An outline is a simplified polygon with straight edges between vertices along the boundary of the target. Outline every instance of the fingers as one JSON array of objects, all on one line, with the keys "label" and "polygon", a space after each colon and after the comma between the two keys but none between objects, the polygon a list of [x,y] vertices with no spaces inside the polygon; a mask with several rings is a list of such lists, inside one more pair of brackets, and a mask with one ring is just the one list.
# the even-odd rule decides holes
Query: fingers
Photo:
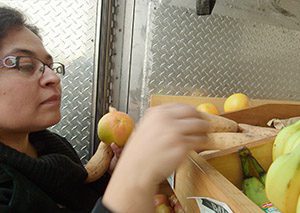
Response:
[{"label": "fingers", "polygon": [[193,135],[191,136],[185,136],[180,139],[178,139],[179,146],[186,147],[182,149],[190,150],[193,150],[197,152],[209,149],[210,146],[208,137],[206,135],[198,136]]},{"label": "fingers", "polygon": [[189,118],[185,119],[181,119],[175,124],[179,126],[177,128],[185,135],[201,135],[205,134],[209,131],[210,127],[209,122],[198,118]]},{"label": "fingers", "polygon": [[113,151],[114,155],[118,158],[119,158],[121,154],[123,149],[120,147],[119,147],[114,143],[113,143],[110,145]]},{"label": "fingers", "polygon": [[198,141],[190,142],[190,145],[191,149],[197,152],[201,152],[202,151],[211,149],[210,144],[210,142],[207,136],[203,136],[200,140],[199,138]]},{"label": "fingers", "polygon": [[[183,147],[183,149],[201,150],[207,147],[207,140],[206,133],[208,133],[210,127],[210,123],[202,118],[202,114],[197,111],[195,107],[182,104],[164,104],[154,108],[150,108],[149,115],[153,115],[154,113],[154,118],[149,120],[156,122],[155,126],[153,126],[153,122],[150,129],[151,130],[158,132],[161,137],[166,137],[168,141],[187,143],[185,144],[180,144],[187,147]],[[150,128],[147,128],[148,133]],[[158,119],[160,122],[156,123]]]},{"label": "fingers", "polygon": [[153,115],[151,121],[152,123],[155,120],[159,121],[168,128],[168,126],[173,125],[178,125],[174,127],[178,129],[184,134],[198,134],[205,133],[209,131],[209,122],[208,122],[203,119],[202,118],[202,114],[200,113],[192,106],[181,104],[165,104],[167,105],[162,105],[157,107],[149,108],[151,109],[147,111],[148,115]]},{"label": "fingers", "polygon": [[166,114],[174,116],[173,117],[178,119],[191,117],[202,118],[202,115],[192,106],[184,104],[166,104],[150,108],[151,111],[155,110],[157,111],[161,111],[161,113]]}]

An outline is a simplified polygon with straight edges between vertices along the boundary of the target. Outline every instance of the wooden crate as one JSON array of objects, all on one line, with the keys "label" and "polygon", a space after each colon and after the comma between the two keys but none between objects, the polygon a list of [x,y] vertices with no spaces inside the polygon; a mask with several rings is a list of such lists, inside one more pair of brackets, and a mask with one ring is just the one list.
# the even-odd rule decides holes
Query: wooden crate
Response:
[{"label": "wooden crate", "polygon": [[[264,212],[245,196],[241,191],[242,173],[240,161],[237,152],[242,146],[239,146],[206,155],[202,157],[195,152],[191,152],[188,158],[177,170],[175,178],[175,193],[186,212],[200,212],[195,200],[187,199],[187,197],[209,197],[224,202],[235,212],[252,213]],[[256,125],[265,126],[268,121],[273,118],[287,118],[300,116],[300,102],[296,102],[267,100],[252,100],[251,102],[253,107],[235,112],[225,114],[221,115],[241,123]],[[254,156],[262,165],[267,170],[272,161],[272,146],[275,138],[271,137],[252,142],[246,145],[250,149]],[[149,106],[153,106],[171,102],[184,103],[196,106],[199,103],[208,99],[200,97],[166,96],[152,96]],[[221,107],[225,99],[210,98],[209,101]]]},{"label": "wooden crate", "polygon": [[[259,208],[242,193],[240,189],[242,178],[241,167],[237,152],[240,147],[237,147],[218,152],[218,156],[212,157],[206,160],[195,152],[191,152],[188,159],[177,169],[175,184],[175,193],[183,206],[186,210],[186,212],[195,212],[199,211],[198,207],[195,201],[186,199],[188,197],[200,196],[201,197],[209,197],[226,203],[234,212],[253,213],[263,212]],[[247,146],[260,163],[262,163],[264,168],[268,168],[271,162],[271,150],[273,142],[273,138],[269,138],[258,141],[254,143],[247,144]],[[258,156],[257,153],[261,153]]]},{"label": "wooden crate", "polygon": [[[217,108],[220,113],[222,114],[224,113],[223,106],[226,99],[226,98],[203,97],[191,96],[181,96],[161,95],[152,95],[150,99],[150,106],[154,106],[163,104],[168,103],[181,103],[188,104],[194,106],[196,106],[202,103],[210,102],[214,104]],[[250,102],[250,107],[254,107],[266,104],[298,104],[300,103],[295,101],[277,100],[257,99],[251,99]]]}]

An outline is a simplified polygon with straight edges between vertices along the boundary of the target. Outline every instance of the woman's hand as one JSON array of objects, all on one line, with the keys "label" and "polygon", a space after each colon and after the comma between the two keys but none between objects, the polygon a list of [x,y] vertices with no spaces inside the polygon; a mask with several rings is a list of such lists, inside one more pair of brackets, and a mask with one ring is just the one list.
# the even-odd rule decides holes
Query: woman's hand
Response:
[{"label": "woman's hand", "polygon": [[148,182],[158,184],[169,176],[185,158],[190,150],[200,151],[207,147],[207,136],[206,134],[209,129],[209,123],[201,118],[201,113],[197,112],[194,107],[185,105],[172,104],[160,106],[151,108],[147,111],[134,132],[129,139],[128,144],[125,148],[124,153],[124,157],[123,166],[129,167],[130,166],[140,173],[144,174]]},{"label": "woman's hand", "polygon": [[197,112],[194,107],[180,104],[169,104],[151,108],[147,111],[128,141],[106,191],[103,201],[108,207],[117,212],[150,212],[154,210],[153,203],[153,196],[159,184],[169,176],[180,164],[187,156],[188,152],[192,150],[200,151],[207,147],[207,138],[206,134],[209,128],[209,123],[201,118],[201,113]]},{"label": "woman's hand", "polygon": [[114,143],[110,145],[111,148],[114,154],[113,158],[111,160],[110,165],[108,171],[111,175],[112,174],[116,166],[122,152],[123,148],[119,147]]}]

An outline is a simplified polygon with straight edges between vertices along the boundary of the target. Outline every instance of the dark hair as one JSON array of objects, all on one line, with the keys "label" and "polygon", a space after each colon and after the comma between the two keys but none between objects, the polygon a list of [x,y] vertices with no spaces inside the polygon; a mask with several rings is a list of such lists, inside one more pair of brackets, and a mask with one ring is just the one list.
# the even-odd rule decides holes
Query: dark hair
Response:
[{"label": "dark hair", "polygon": [[39,34],[39,29],[35,26],[28,23],[27,24],[27,19],[24,14],[17,10],[9,7],[1,7],[0,5],[0,45],[3,38],[7,35],[8,31],[14,28],[19,28],[26,27],[39,37],[41,38],[41,36]]}]

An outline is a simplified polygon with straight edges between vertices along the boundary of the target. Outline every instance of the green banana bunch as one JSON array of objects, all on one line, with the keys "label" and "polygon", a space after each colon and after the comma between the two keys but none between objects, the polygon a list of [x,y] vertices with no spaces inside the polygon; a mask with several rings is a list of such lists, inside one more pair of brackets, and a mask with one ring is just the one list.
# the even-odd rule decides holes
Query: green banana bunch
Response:
[{"label": "green banana bunch", "polygon": [[[285,149],[286,143],[291,136],[295,133],[299,131],[300,131],[300,121],[297,122],[292,124],[282,129],[277,135],[274,142],[273,147],[272,153],[273,161],[276,159],[285,152]],[[290,150],[290,148],[286,148],[289,150]],[[294,146],[291,147],[294,148]]]},{"label": "green banana bunch", "polygon": [[265,205],[270,202],[267,197],[266,193],[265,192],[265,188],[263,184],[261,183],[257,177],[252,176],[243,180],[242,189],[243,187],[243,193],[251,200],[260,207],[264,206]]},{"label": "green banana bunch", "polygon": [[271,165],[267,173],[266,180],[266,192],[267,196],[273,204],[283,212],[286,213],[300,213],[300,204],[299,200],[300,192],[300,145],[297,145],[291,153],[284,154],[276,159]]},{"label": "green banana bunch", "polygon": [[[245,147],[238,151],[241,162],[243,174],[243,180],[242,187],[243,193],[263,210],[266,212],[279,212],[268,199],[265,191],[265,187],[264,182],[265,184],[266,173],[262,167],[258,162],[252,155],[249,149]],[[259,177],[253,176],[251,173],[251,168],[255,170]]]}]

